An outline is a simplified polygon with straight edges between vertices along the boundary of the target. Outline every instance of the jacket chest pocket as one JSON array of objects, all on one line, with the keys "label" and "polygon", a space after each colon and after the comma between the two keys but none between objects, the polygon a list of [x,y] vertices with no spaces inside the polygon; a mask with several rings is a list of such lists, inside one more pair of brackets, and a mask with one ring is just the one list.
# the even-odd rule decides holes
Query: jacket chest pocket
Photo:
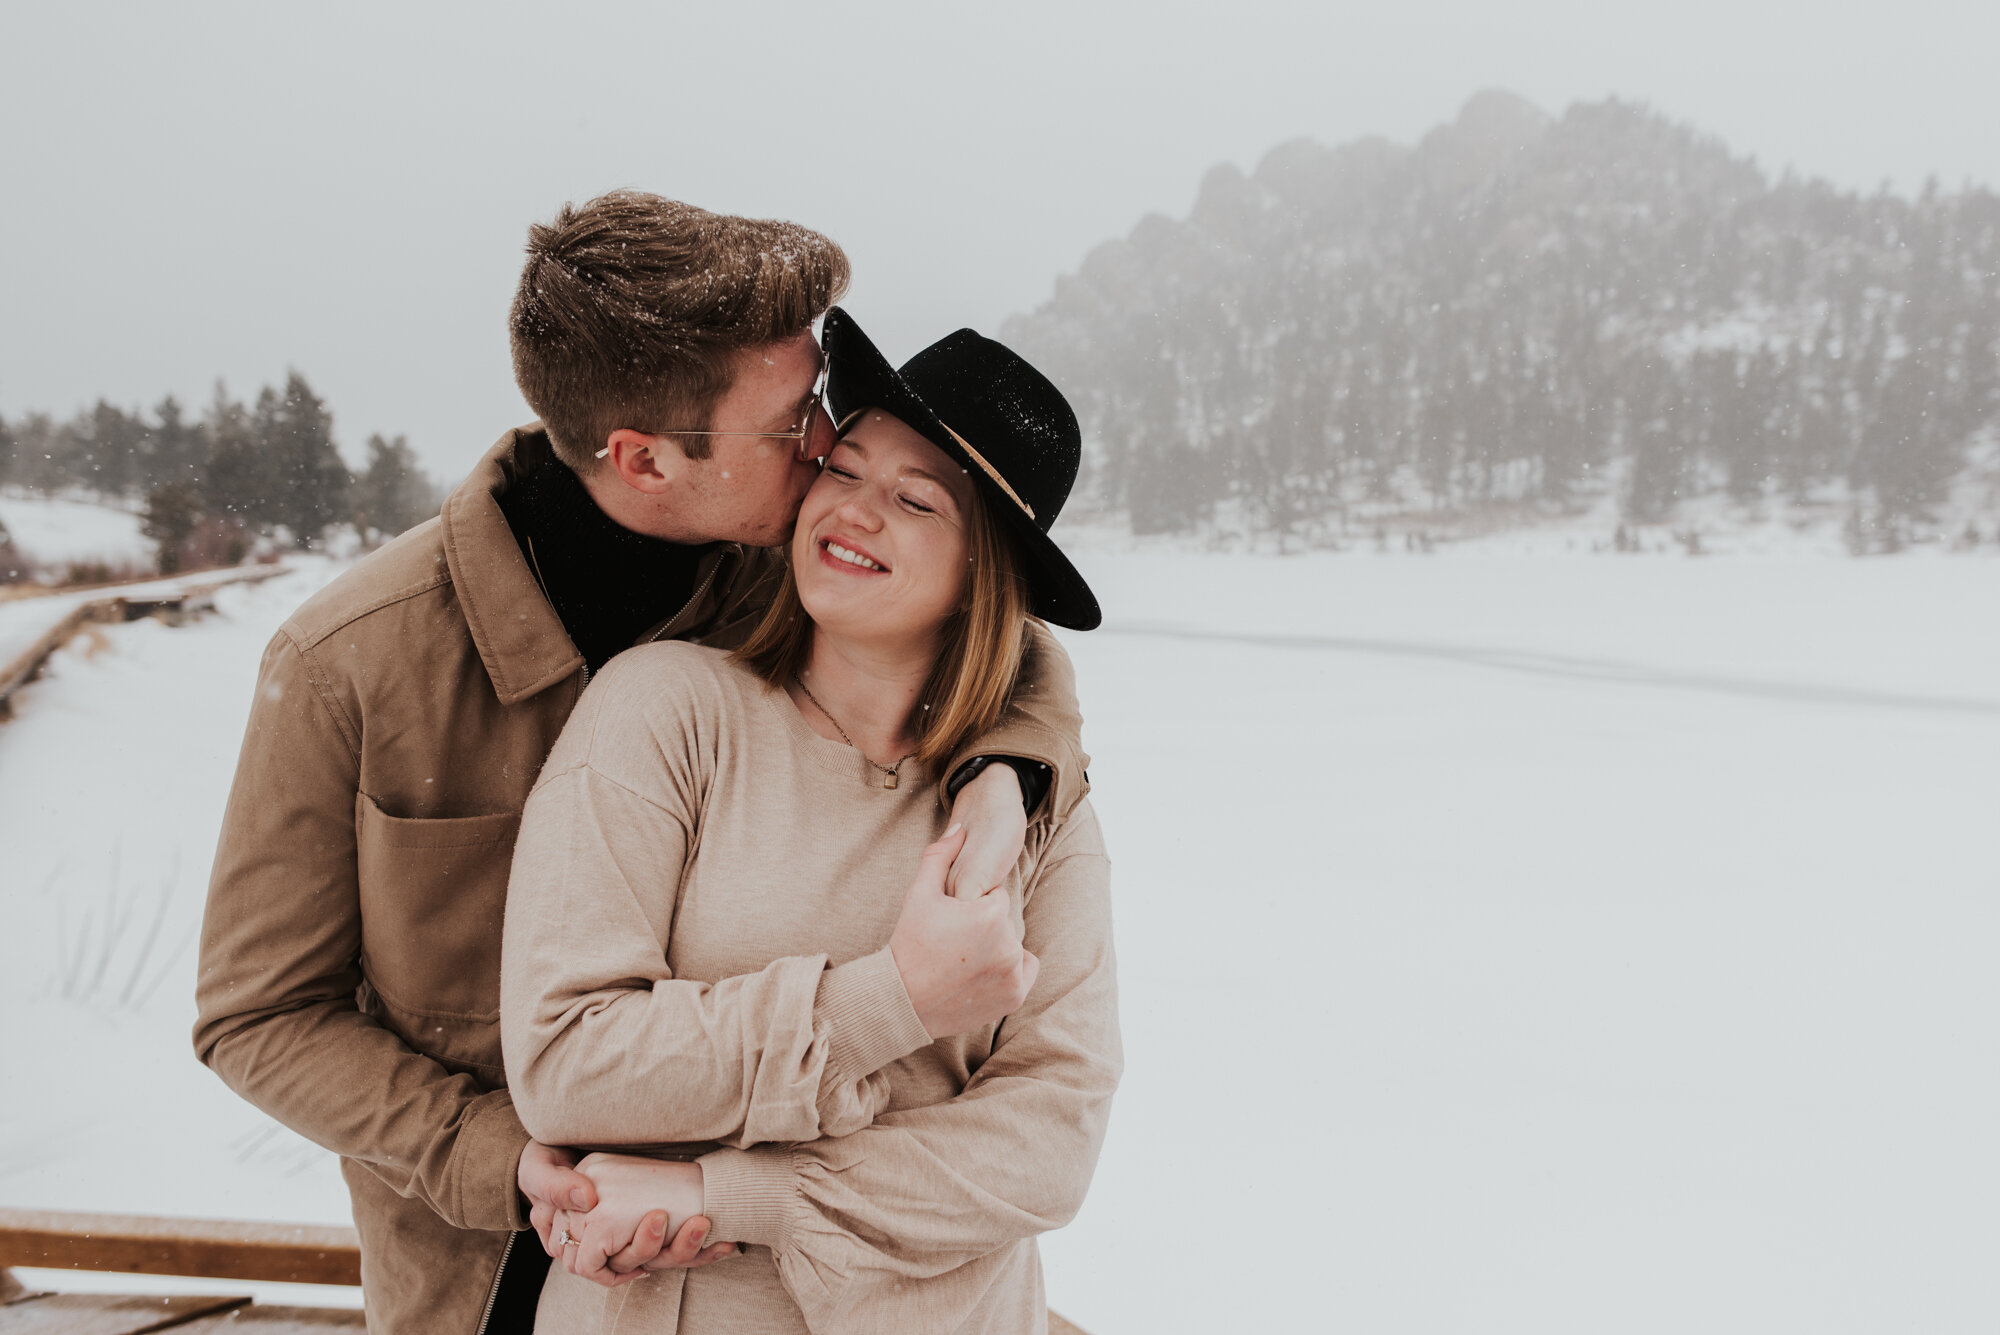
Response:
[{"label": "jacket chest pocket", "polygon": [[452,1061],[498,1069],[499,969],[507,882],[520,819],[519,812],[436,820],[391,817],[364,793],[357,796],[357,866],[362,922],[362,969],[389,1021],[415,1049]]}]

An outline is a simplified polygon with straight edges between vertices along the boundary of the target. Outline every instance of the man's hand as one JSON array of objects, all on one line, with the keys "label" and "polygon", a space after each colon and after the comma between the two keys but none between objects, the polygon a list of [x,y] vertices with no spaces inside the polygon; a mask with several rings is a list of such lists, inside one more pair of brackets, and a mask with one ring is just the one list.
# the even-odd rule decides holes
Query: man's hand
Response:
[{"label": "man's hand", "polygon": [[[597,1187],[597,1205],[588,1214],[561,1212],[558,1231],[566,1231],[572,1243],[561,1249],[564,1266],[573,1274],[610,1288],[668,1268],[699,1268],[739,1250],[734,1243],[725,1242],[704,1246],[710,1225],[702,1215],[703,1179],[699,1164],[661,1161],[635,1156],[596,1153],[585,1158],[579,1168]],[[662,1251],[662,1242],[672,1231],[674,1246]]]},{"label": "man's hand", "polygon": [[910,888],[889,947],[918,1018],[933,1040],[974,1031],[996,1023],[1023,1004],[1039,970],[1038,957],[1022,948],[1020,932],[1012,921],[1010,896],[999,890],[968,899],[955,899],[945,893],[946,869],[966,844],[965,830],[955,824],[943,838],[926,848],[917,877]]},{"label": "man's hand", "polygon": [[953,822],[964,826],[968,834],[962,849],[953,861],[946,882],[947,893],[959,898],[975,898],[1000,885],[1018,862],[1023,852],[1027,823],[1019,777],[1009,763],[990,763],[959,791],[952,808]]},{"label": "man's hand", "polygon": [[517,1170],[517,1181],[520,1192],[530,1203],[530,1221],[549,1257],[558,1257],[560,1250],[552,1241],[558,1211],[586,1212],[596,1204],[596,1191],[590,1179],[576,1170],[574,1157],[566,1151],[531,1141],[522,1153]]}]

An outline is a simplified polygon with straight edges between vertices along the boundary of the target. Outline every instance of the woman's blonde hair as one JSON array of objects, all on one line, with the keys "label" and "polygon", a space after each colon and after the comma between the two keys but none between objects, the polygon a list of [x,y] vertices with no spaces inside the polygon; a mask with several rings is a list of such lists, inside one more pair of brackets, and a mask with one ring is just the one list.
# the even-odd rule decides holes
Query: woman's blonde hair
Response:
[{"label": "woman's blonde hair", "polygon": [[[942,627],[939,652],[919,701],[916,731],[920,743],[911,757],[938,779],[954,753],[997,725],[1012,696],[1027,645],[1028,600],[1019,560],[1011,540],[994,519],[983,496],[976,493],[968,515],[968,569],[962,601]],[[801,605],[789,548],[781,588],[760,623],[734,655],[776,686],[805,669],[812,644],[812,623]]]}]

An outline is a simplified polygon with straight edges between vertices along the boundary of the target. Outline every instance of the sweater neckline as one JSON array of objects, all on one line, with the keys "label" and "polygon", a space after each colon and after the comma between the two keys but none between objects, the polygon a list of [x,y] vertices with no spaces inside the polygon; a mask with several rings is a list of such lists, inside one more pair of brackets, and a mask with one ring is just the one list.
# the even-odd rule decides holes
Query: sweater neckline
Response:
[{"label": "sweater neckline", "polygon": [[889,796],[929,786],[921,770],[907,770],[895,789],[883,787],[881,770],[875,766],[857,749],[846,743],[824,737],[814,730],[780,683],[761,681],[766,702],[778,715],[796,752],[820,770],[841,778],[855,781]]}]

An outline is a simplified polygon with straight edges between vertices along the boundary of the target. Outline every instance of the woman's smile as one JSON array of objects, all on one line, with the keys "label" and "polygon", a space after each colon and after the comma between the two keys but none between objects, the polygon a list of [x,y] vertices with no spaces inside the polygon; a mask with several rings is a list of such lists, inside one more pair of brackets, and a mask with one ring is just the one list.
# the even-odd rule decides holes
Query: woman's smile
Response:
[{"label": "woman's smile", "polygon": [[890,568],[849,539],[828,537],[820,539],[818,546],[821,562],[844,573],[863,574],[888,574]]}]

